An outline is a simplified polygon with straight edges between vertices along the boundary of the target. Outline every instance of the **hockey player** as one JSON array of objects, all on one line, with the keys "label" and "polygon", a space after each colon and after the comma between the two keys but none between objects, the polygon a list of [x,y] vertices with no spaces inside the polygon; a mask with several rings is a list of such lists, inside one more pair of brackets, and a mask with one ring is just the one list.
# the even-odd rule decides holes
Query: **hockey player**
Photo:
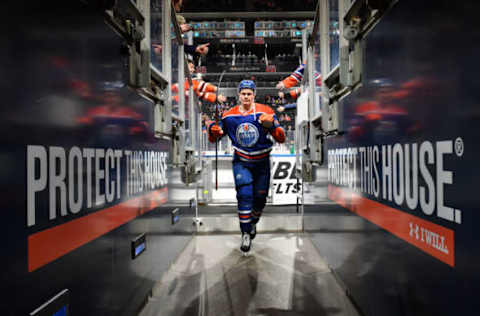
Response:
[{"label": "hockey player", "polygon": [[209,123],[209,141],[214,142],[226,133],[231,140],[234,147],[233,170],[237,195],[239,223],[242,234],[241,250],[246,253],[251,249],[251,240],[255,238],[256,232],[256,227],[265,205],[270,182],[270,162],[269,158],[273,143],[267,136],[271,134],[277,142],[281,143],[285,142],[285,133],[275,116],[274,111],[268,106],[254,102],[256,87],[254,82],[250,80],[244,80],[239,83],[238,90],[240,104],[231,109],[223,114],[221,121],[217,123],[213,122]]}]

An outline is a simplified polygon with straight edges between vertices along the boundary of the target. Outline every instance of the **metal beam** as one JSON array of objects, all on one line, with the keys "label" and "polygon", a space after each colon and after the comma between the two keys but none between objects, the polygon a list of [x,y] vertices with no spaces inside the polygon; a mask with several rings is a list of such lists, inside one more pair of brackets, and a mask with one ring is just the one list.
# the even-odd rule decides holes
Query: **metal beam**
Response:
[{"label": "metal beam", "polygon": [[[321,66],[322,80],[326,79],[330,71],[331,64],[330,57],[330,20],[331,16],[330,11],[330,4],[328,0],[319,0],[320,30],[320,50]],[[326,84],[322,84],[322,96],[321,109],[322,113],[328,113],[329,108],[328,107],[329,102],[328,93],[328,88]],[[328,119],[328,115],[322,115],[322,129],[327,130]]]},{"label": "metal beam", "polygon": [[[277,92],[278,92],[278,89],[274,86],[270,87],[256,87],[256,90],[261,91],[266,91],[273,90]],[[237,88],[235,87],[222,87],[221,89],[220,87],[220,91],[232,91],[237,92]]]},{"label": "metal beam", "polygon": [[171,0],[162,0],[162,65],[162,71],[166,78],[169,84],[166,90],[166,98],[164,102],[164,123],[162,127],[163,129],[161,132],[165,134],[171,134],[172,132],[171,116],[172,110],[171,92],[172,72],[172,55],[171,49],[172,45],[171,32],[171,13],[172,7]]},{"label": "metal beam", "polygon": [[[271,77],[280,76],[287,76],[291,74],[291,72],[227,72],[223,75],[226,77],[233,76],[241,76],[239,77],[246,76],[273,76]],[[201,73],[202,77],[220,76],[223,73],[215,73],[211,72],[213,73]]]},{"label": "metal beam", "polygon": [[183,12],[180,14],[187,19],[198,20],[214,19],[233,18],[242,18],[246,19],[263,18],[272,18],[293,19],[291,18],[300,19],[311,19],[315,17],[315,11],[292,11],[290,12]]},{"label": "metal beam", "polygon": [[185,65],[188,69],[188,65],[186,65],[184,56],[184,47],[185,46],[181,45],[178,48],[178,89],[179,103],[178,101],[179,107],[179,116],[184,122],[185,120]]}]

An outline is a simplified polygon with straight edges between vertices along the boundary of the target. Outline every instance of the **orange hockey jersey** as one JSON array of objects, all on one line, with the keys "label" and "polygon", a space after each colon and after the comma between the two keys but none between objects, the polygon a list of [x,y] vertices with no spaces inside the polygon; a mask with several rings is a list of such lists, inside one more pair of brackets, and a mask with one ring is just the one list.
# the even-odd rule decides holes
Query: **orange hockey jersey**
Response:
[{"label": "orange hockey jersey", "polygon": [[[217,96],[215,92],[217,91],[217,87],[214,85],[201,80],[196,79],[192,79],[194,93],[201,99],[212,103],[216,102]],[[172,85],[172,93],[177,94],[173,96],[174,101],[178,103],[179,101],[178,91],[179,87],[178,83]],[[188,97],[189,84],[188,80],[185,80],[185,96]]]}]

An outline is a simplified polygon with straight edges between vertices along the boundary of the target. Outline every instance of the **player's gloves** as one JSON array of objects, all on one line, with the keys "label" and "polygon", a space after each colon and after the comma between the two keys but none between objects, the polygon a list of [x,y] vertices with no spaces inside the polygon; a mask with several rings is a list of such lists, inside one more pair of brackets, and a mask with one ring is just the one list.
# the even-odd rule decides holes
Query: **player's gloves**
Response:
[{"label": "player's gloves", "polygon": [[274,123],[274,118],[273,114],[262,114],[259,118],[259,123],[264,127],[268,129],[272,128]]},{"label": "player's gloves", "polygon": [[215,124],[210,129],[210,133],[213,139],[215,139],[215,140],[221,137],[223,134],[224,133],[222,129],[219,125]]}]

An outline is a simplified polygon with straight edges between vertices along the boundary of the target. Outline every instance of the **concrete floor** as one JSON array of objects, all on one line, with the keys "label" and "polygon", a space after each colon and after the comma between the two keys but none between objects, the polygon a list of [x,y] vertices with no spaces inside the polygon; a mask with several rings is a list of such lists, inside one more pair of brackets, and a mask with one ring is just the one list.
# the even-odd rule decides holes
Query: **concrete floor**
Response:
[{"label": "concrete floor", "polygon": [[140,316],[189,315],[273,315],[277,316],[314,315],[318,316],[329,315],[347,315],[358,316],[357,312],[312,243],[309,238],[295,233],[259,234],[253,242],[253,248],[248,256],[244,256],[239,249],[241,235],[207,235],[194,237],[170,268],[156,284],[148,301]]}]

